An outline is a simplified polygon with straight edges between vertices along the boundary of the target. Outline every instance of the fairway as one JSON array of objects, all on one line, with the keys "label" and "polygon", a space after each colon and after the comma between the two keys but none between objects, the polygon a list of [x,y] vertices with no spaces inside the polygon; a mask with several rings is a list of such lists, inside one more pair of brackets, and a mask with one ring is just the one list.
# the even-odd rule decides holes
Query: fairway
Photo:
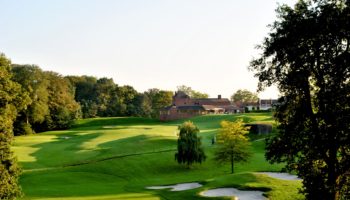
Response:
[{"label": "fairway", "polygon": [[[78,120],[71,129],[62,131],[53,131],[27,136],[16,137],[13,148],[17,156],[23,172],[20,181],[25,196],[21,199],[62,199],[71,200],[86,199],[91,200],[134,199],[225,199],[217,198],[200,197],[199,193],[208,189],[223,187],[232,187],[243,189],[263,191],[265,196],[272,200],[303,199],[298,190],[301,186],[301,181],[287,181],[271,178],[265,175],[255,174],[253,172],[280,171],[284,165],[271,165],[264,158],[265,140],[261,137],[252,137],[253,155],[249,162],[236,164],[235,174],[230,174],[230,165],[218,165],[213,159],[213,153],[216,146],[211,144],[211,140],[218,129],[221,120],[233,120],[241,117],[246,122],[255,122],[274,123],[271,114],[263,113],[257,114],[217,115],[209,115],[197,117],[191,119],[199,129],[207,159],[204,163],[195,165],[190,169],[180,165],[175,161],[174,156],[176,149],[177,127],[183,120],[171,122],[161,122],[149,119],[131,117],[109,118],[101,118]],[[189,182],[199,182],[203,187],[185,191],[153,190],[145,189],[149,186],[160,185],[168,185]]]}]

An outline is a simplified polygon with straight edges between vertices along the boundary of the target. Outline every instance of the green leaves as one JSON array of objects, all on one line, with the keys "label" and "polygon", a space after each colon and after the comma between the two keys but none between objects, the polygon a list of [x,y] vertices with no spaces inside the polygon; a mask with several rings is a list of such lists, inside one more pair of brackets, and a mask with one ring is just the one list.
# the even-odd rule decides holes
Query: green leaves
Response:
[{"label": "green leaves", "polygon": [[21,195],[21,190],[18,181],[20,170],[10,148],[13,137],[13,122],[21,108],[25,108],[27,102],[21,100],[25,99],[25,94],[22,94],[20,85],[16,83],[11,80],[11,72],[10,74],[11,65],[10,61],[2,54],[0,54],[0,90],[1,88],[0,97],[0,199],[15,199]]},{"label": "green leaves", "polygon": [[178,151],[175,155],[175,160],[177,160],[179,164],[187,164],[188,167],[194,163],[197,162],[197,163],[201,163],[206,160],[206,156],[203,149],[201,145],[201,140],[197,135],[198,132],[199,134],[199,130],[192,122],[188,121],[187,121],[178,127],[179,131],[179,137],[177,143],[177,147]]},{"label": "green leaves", "polygon": [[237,103],[239,103],[237,102],[245,104],[248,103],[256,103],[258,101],[258,97],[256,93],[253,93],[248,90],[242,89],[238,89],[231,97],[231,101]]},{"label": "green leaves", "polygon": [[247,135],[249,132],[247,127],[245,127],[242,119],[239,119],[233,122],[227,121],[223,121],[220,123],[221,127],[217,136],[217,141],[218,147],[215,153],[215,159],[220,163],[231,162],[231,172],[234,173],[234,162],[244,162],[248,161],[249,157],[251,156],[250,149],[250,143]]},{"label": "green leaves", "polygon": [[250,67],[255,72],[255,76],[259,78],[259,85],[260,89],[275,83],[284,97],[279,100],[275,116],[279,123],[279,134],[267,141],[267,147],[266,158],[272,162],[286,162],[288,170],[296,170],[299,176],[303,178],[304,192],[308,199],[348,199],[344,195],[350,191],[346,185],[350,185],[348,177],[350,166],[350,155],[345,149],[350,149],[350,130],[349,126],[350,106],[350,25],[350,9],[349,1],[342,0],[332,1],[325,1],[300,1],[292,8],[285,5],[278,9],[278,21],[274,22],[270,33],[261,47],[262,53],[260,57],[255,59],[251,62]]}]

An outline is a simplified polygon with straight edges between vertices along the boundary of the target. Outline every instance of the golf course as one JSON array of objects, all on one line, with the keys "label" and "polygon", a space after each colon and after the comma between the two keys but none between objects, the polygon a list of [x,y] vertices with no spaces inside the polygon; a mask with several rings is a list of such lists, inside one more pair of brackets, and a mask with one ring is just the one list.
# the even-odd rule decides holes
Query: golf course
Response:
[{"label": "golf course", "polygon": [[[235,173],[231,175],[230,164],[220,165],[213,159],[216,144],[212,145],[212,139],[219,129],[221,120],[234,120],[240,118],[247,123],[269,123],[274,125],[273,132],[277,131],[271,113],[247,113],[245,114],[221,115],[206,115],[189,119],[200,129],[200,135],[207,158],[203,164],[195,164],[189,169],[185,166],[178,164],[174,158],[177,145],[177,127],[186,120],[166,122],[144,118],[126,117],[81,119],[76,121],[72,128],[68,130],[45,132],[33,135],[16,137],[13,148],[22,169],[20,182],[24,195],[21,199],[64,199],[69,200],[86,199],[90,200],[121,199],[226,199],[228,197],[204,197],[199,194],[210,189],[231,187],[242,190],[262,191],[264,196],[271,200],[288,200],[303,199],[302,195],[298,193],[302,181],[280,180],[256,172],[280,172],[284,164],[269,164],[264,158],[265,139],[266,135],[250,135],[252,146],[252,156],[248,162],[235,164]],[[203,186],[191,190],[175,191],[168,189],[153,190],[146,187],[180,184],[183,183],[198,183]]]}]

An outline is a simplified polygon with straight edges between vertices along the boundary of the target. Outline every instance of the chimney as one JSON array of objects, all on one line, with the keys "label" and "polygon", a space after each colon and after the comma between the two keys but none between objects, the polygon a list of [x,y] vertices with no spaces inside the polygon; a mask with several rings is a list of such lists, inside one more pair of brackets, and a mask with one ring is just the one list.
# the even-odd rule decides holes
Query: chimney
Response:
[{"label": "chimney", "polygon": [[221,95],[218,95],[218,99],[221,99]]}]

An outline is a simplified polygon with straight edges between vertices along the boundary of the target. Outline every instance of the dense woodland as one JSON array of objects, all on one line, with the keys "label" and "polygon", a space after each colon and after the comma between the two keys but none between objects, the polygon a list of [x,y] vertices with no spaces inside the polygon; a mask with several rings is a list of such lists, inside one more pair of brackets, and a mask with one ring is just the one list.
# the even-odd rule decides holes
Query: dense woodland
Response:
[{"label": "dense woodland", "polygon": [[12,64],[10,73],[13,81],[18,83],[21,87],[21,92],[24,96],[23,100],[27,106],[18,115],[14,123],[14,135],[28,134],[50,130],[64,129],[70,127],[74,119],[81,118],[101,117],[124,116],[139,116],[153,118],[158,117],[159,109],[171,104],[173,92],[161,90],[154,88],[142,93],[138,92],[131,86],[120,86],[114,82],[111,78],[98,78],[90,76],[63,76],[54,72],[44,71],[37,66],[33,65],[22,65]]}]

